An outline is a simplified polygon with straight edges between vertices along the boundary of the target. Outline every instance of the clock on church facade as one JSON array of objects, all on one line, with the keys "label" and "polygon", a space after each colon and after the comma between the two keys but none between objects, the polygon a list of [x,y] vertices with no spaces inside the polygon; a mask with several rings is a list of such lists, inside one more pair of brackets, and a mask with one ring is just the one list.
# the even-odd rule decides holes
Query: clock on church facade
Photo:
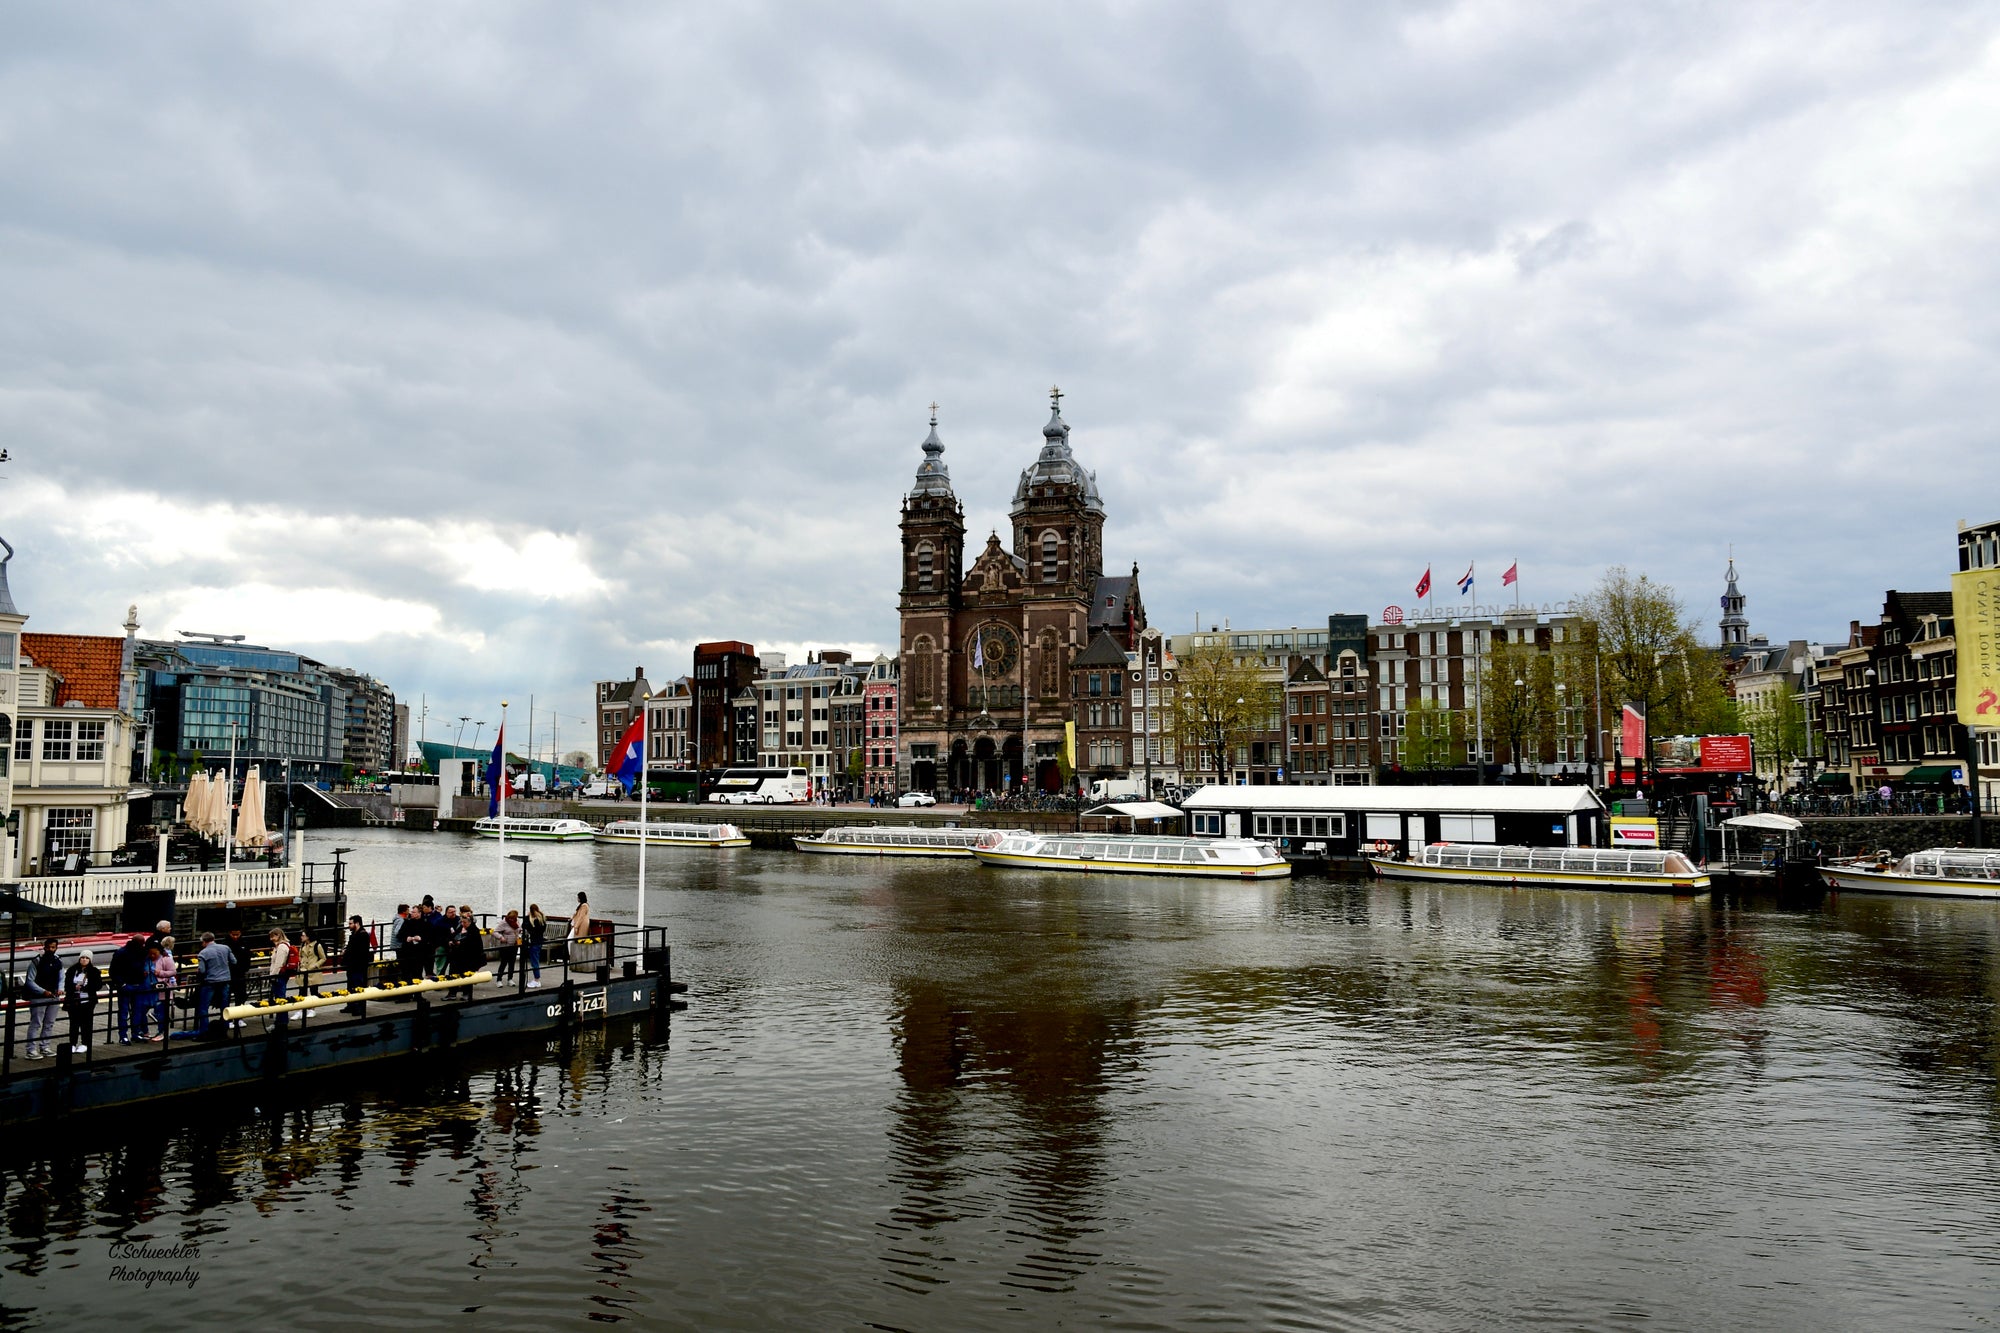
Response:
[{"label": "clock on church facade", "polygon": [[901,525],[903,568],[900,600],[900,763],[909,789],[1004,791],[1026,784],[1047,792],[1060,790],[1065,725],[1076,717],[1068,663],[1100,634],[1127,650],[1146,622],[1136,576],[1103,573],[1102,535],[1105,513],[1095,476],[1077,464],[1060,411],[1060,393],[1051,392],[1052,409],[1037,457],[1020,475],[1010,510],[1011,542],[993,532],[968,568],[965,562],[964,509],[951,487],[934,411],[913,487],[903,499]]}]

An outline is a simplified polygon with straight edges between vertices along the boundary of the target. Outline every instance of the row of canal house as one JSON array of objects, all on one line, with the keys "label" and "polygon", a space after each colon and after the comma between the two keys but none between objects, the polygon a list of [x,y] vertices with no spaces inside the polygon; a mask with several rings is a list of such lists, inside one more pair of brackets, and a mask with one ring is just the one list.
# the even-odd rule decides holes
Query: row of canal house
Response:
[{"label": "row of canal house", "polygon": [[1273,840],[1288,854],[1357,858],[1378,847],[1414,853],[1427,844],[1442,842],[1561,847],[1605,845],[1609,832],[1606,806],[1592,789],[1578,785],[1526,786],[1254,786],[1216,785],[1201,788],[1184,802],[1190,834],[1208,837],[1255,837]]}]

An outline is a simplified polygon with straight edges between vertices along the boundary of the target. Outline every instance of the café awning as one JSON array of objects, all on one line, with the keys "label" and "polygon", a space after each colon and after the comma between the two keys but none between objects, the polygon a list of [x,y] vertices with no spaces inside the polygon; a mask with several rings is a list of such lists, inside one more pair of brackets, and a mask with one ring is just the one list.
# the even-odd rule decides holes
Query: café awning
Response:
[{"label": "caf\u00e9 awning", "polygon": [[1912,768],[1898,780],[1903,782],[1924,783],[1942,783],[1954,781],[1954,768],[1938,765],[1923,765]]}]

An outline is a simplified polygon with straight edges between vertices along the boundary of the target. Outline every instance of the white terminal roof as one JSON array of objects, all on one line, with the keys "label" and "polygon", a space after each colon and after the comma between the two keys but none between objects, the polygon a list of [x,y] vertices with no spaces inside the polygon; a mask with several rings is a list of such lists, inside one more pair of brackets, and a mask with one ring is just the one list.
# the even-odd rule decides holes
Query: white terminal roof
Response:
[{"label": "white terminal roof", "polygon": [[1251,811],[1464,813],[1554,815],[1604,810],[1604,804],[1592,789],[1582,786],[1403,786],[1263,786],[1214,785],[1202,787],[1183,801],[1185,809]]},{"label": "white terminal roof", "polygon": [[1133,801],[1107,803],[1082,812],[1087,816],[1114,815],[1136,819],[1179,819],[1185,816],[1181,809],[1159,802]]}]

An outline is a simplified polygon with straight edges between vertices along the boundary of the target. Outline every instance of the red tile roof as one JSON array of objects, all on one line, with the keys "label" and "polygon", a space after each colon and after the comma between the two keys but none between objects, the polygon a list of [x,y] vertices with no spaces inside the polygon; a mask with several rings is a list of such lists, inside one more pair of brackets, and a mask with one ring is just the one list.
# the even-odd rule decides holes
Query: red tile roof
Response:
[{"label": "red tile roof", "polygon": [[86,707],[113,709],[119,705],[124,639],[116,637],[45,633],[23,633],[21,641],[22,650],[36,665],[52,670],[60,679],[54,702],[59,706],[74,701]]}]

